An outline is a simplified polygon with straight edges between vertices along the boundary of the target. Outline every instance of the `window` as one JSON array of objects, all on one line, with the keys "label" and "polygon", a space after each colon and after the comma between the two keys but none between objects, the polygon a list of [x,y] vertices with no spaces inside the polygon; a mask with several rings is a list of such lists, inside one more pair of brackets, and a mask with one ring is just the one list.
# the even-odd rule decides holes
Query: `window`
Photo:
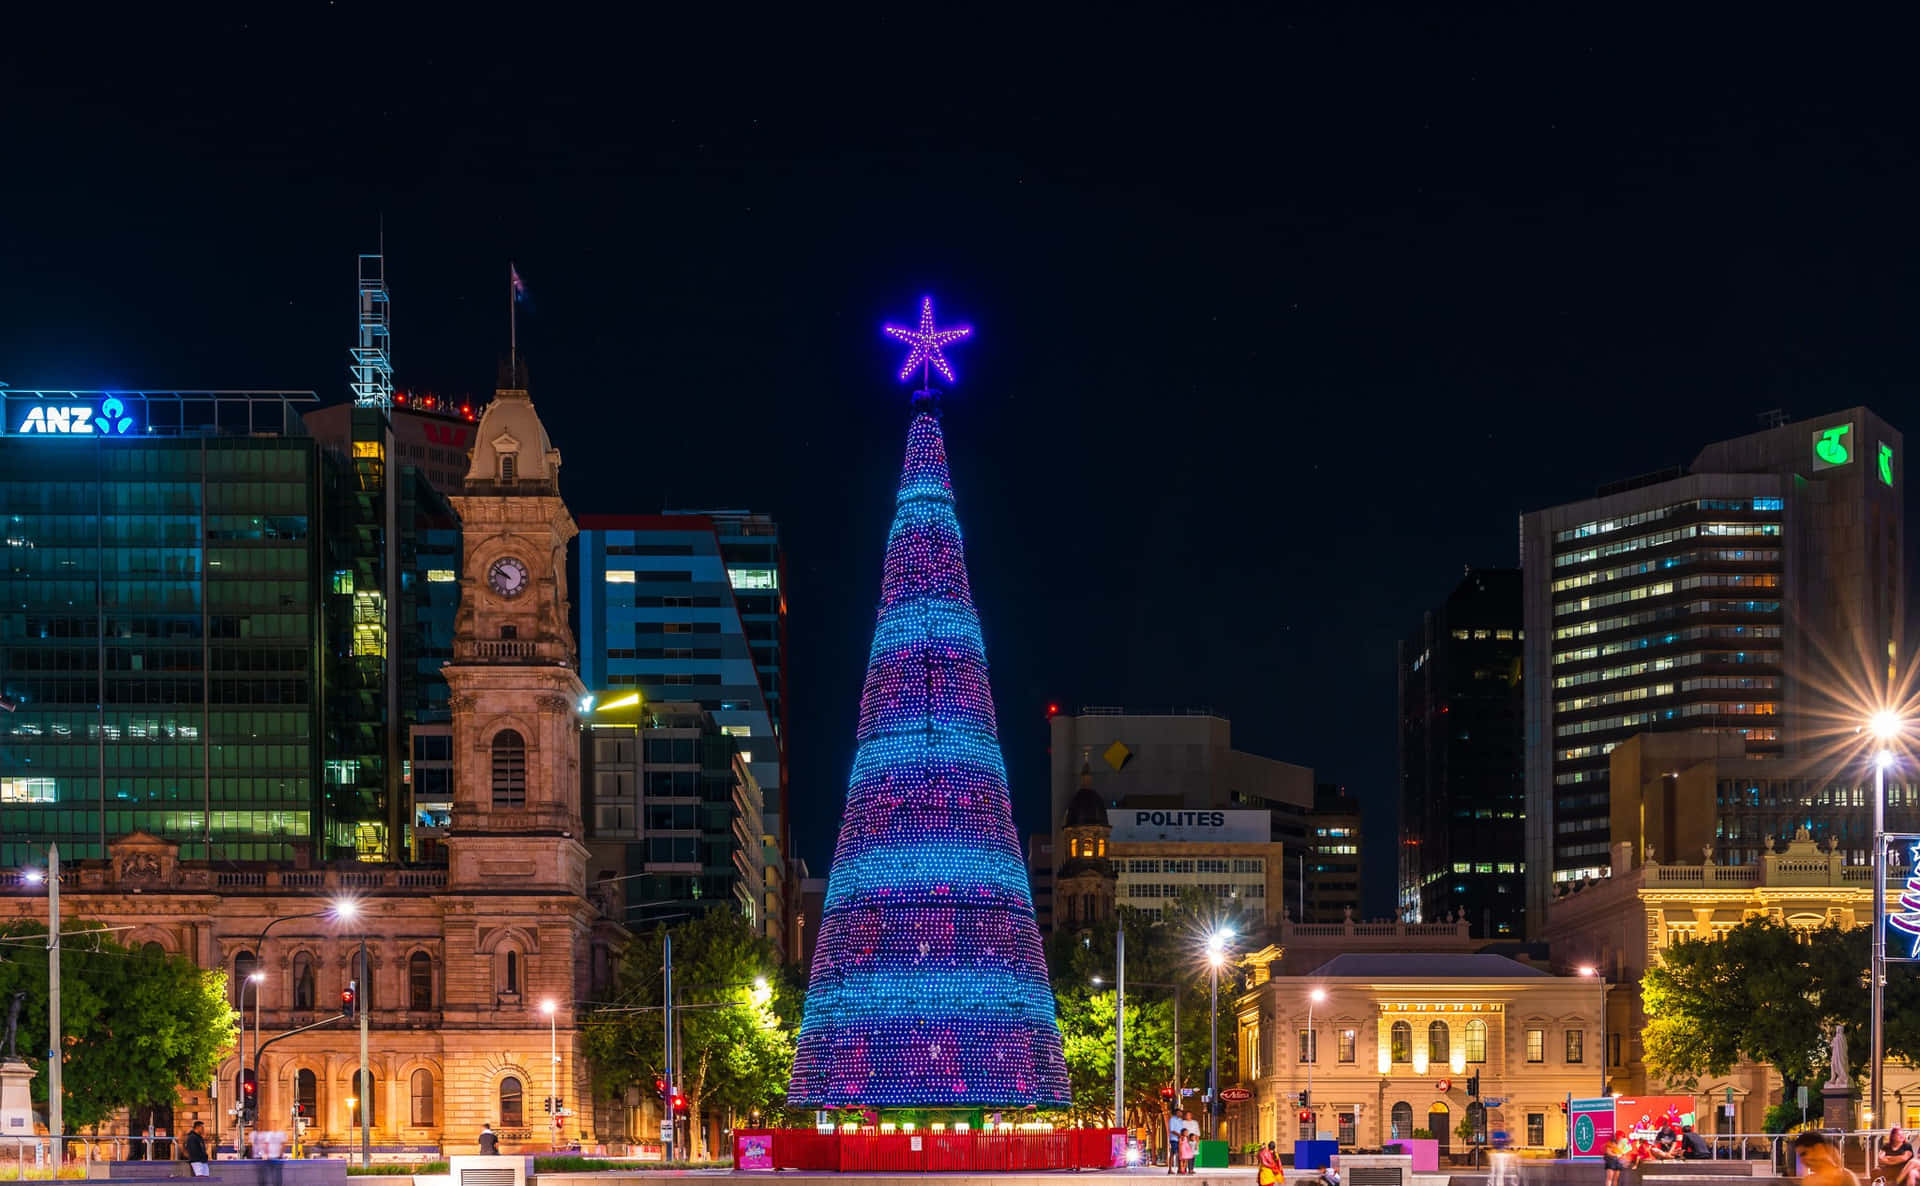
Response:
[{"label": "window", "polygon": [[510,950],[505,953],[504,964],[504,991],[508,993],[518,993],[520,989],[520,974],[518,953]]},{"label": "window", "polygon": [[260,964],[252,951],[241,951],[235,955],[233,977],[236,1007],[244,1005],[249,978]]},{"label": "window", "polygon": [[317,1115],[317,1074],[310,1069],[301,1069],[295,1075],[295,1101],[299,1116],[313,1120]]},{"label": "window", "polygon": [[499,1124],[504,1128],[517,1128],[523,1126],[522,1087],[520,1080],[509,1075],[501,1081],[499,1087]]},{"label": "window", "polygon": [[1465,1053],[1466,1060],[1470,1063],[1486,1063],[1486,1047],[1487,1027],[1484,1020],[1475,1018],[1467,1021],[1465,1037],[1466,1046]]},{"label": "window", "polygon": [[1617,1033],[1609,1034],[1609,1042],[1610,1046],[1609,1053],[1611,1066],[1621,1066],[1621,1035]]},{"label": "window", "polygon": [[1350,1146],[1356,1143],[1357,1138],[1356,1125],[1356,1112],[1352,1110],[1344,1110],[1337,1113],[1337,1140],[1341,1145]]},{"label": "window", "polygon": [[1565,1061],[1570,1064],[1582,1063],[1584,1058],[1584,1031],[1576,1029],[1569,1029],[1565,1036]]},{"label": "window", "polygon": [[431,957],[425,951],[417,951],[409,958],[408,973],[408,1006],[410,1010],[424,1011],[433,1009],[433,970]]},{"label": "window", "polygon": [[142,945],[141,952],[143,956],[151,960],[164,960],[167,954],[163,945],[156,941],[149,941]]},{"label": "window", "polygon": [[1529,1147],[1542,1147],[1546,1144],[1545,1133],[1545,1117],[1543,1113],[1531,1112],[1526,1114],[1526,1142]]},{"label": "window", "polygon": [[316,994],[316,979],[313,956],[306,952],[300,952],[294,957],[292,972],[292,989],[293,1007],[297,1010],[310,1010],[315,1008]]},{"label": "window", "polygon": [[1537,1028],[1529,1028],[1526,1032],[1526,1062],[1531,1063],[1544,1063],[1544,1048],[1545,1030]]},{"label": "window", "polygon": [[1257,1021],[1246,1029],[1247,1042],[1245,1064],[1246,1078],[1257,1081],[1261,1073],[1261,1053],[1262,1031]]},{"label": "window", "polygon": [[434,1089],[432,1075],[427,1069],[421,1068],[414,1071],[411,1077],[411,1125],[415,1127],[431,1127],[434,1123]]},{"label": "window", "polygon": [[498,460],[498,480],[504,483],[512,483],[516,481],[517,463],[517,454],[510,452],[501,452],[497,454]]},{"label": "window", "polygon": [[1300,1029],[1297,1034],[1299,1054],[1299,1062],[1304,1063],[1317,1063],[1317,1049],[1316,1032],[1306,1029]]},{"label": "window", "polygon": [[492,804],[497,807],[521,807],[525,806],[526,780],[526,752],[524,740],[516,730],[506,728],[494,736],[492,743]]},{"label": "window", "polygon": [[777,588],[777,571],[770,568],[729,568],[728,573],[731,587],[741,590],[772,590]]},{"label": "window", "polygon": [[605,582],[611,584],[633,584],[635,580],[634,570],[616,570],[608,569],[605,575]]},{"label": "window", "polygon": [[1447,1063],[1450,1057],[1450,1035],[1447,1023],[1437,1020],[1430,1024],[1428,1041],[1429,1045],[1429,1062],[1436,1066]]},{"label": "window", "polygon": [[1357,1033],[1352,1029],[1346,1029],[1339,1032],[1337,1058],[1340,1063],[1354,1063],[1356,1059]]},{"label": "window", "polygon": [[1412,1032],[1410,1024],[1405,1021],[1395,1021],[1390,1028],[1390,1055],[1392,1063],[1410,1063],[1412,1059],[1411,1051],[1412,1045]]},{"label": "window", "polygon": [[1410,1140],[1413,1126],[1412,1119],[1412,1110],[1410,1104],[1404,1101],[1396,1101],[1391,1108],[1390,1134],[1392,1139],[1401,1140]]},{"label": "window", "polygon": [[369,1069],[363,1073],[356,1072],[360,1089],[353,1091],[349,1098],[350,1127],[357,1129],[361,1122],[361,1108],[366,1105],[369,1117],[378,1117],[379,1111],[373,1071]]}]

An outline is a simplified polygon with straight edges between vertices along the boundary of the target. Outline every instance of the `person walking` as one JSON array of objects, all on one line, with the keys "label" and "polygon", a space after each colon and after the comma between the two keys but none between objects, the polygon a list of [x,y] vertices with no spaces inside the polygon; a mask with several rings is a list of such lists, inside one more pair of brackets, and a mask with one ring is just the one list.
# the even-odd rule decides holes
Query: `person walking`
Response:
[{"label": "person walking", "polygon": [[1276,1150],[1276,1143],[1270,1139],[1258,1152],[1258,1186],[1275,1186],[1283,1179],[1283,1168]]},{"label": "person walking", "polygon": [[478,1139],[479,1151],[481,1155],[498,1155],[498,1137],[492,1129],[490,1123],[484,1123]]},{"label": "person walking", "polygon": [[203,1130],[204,1123],[196,1120],[192,1125],[189,1133],[184,1142],[184,1155],[193,1176],[210,1176],[210,1156]]}]

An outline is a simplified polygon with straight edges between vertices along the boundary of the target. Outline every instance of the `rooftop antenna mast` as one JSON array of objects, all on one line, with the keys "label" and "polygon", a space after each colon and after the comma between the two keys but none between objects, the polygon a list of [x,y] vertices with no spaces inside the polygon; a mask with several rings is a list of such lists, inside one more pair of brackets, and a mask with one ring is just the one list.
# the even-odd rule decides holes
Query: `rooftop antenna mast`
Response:
[{"label": "rooftop antenna mast", "polygon": [[384,273],[384,230],[382,226],[378,252],[358,256],[358,340],[351,352],[352,389],[356,406],[378,408],[383,412],[391,412],[393,392],[393,370],[390,352],[390,301]]}]

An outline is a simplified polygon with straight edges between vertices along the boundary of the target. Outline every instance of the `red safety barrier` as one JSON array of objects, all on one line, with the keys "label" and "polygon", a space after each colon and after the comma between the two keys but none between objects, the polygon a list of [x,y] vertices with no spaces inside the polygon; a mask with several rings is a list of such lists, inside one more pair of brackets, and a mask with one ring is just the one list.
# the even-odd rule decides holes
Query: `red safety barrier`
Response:
[{"label": "red safety barrier", "polygon": [[791,1169],[837,1172],[1013,1172],[1110,1168],[1116,1164],[1116,1150],[1123,1150],[1123,1130],[1106,1128],[1017,1133],[838,1133],[823,1133],[810,1129],[744,1129],[734,1131],[734,1169]]}]

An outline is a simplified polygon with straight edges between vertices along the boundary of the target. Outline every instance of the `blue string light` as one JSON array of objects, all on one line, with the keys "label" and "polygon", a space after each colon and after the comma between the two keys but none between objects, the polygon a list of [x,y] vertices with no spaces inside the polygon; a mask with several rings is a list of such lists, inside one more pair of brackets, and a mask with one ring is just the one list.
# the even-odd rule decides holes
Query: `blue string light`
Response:
[{"label": "blue string light", "polygon": [[[1012,817],[977,611],[972,602],[940,424],[924,411],[911,422],[861,706],[857,749],[819,933],[789,1094],[790,1104],[805,1107],[1065,1107],[1069,1097],[1062,1047],[1019,841]],[[915,343],[930,352],[942,342]]]}]

